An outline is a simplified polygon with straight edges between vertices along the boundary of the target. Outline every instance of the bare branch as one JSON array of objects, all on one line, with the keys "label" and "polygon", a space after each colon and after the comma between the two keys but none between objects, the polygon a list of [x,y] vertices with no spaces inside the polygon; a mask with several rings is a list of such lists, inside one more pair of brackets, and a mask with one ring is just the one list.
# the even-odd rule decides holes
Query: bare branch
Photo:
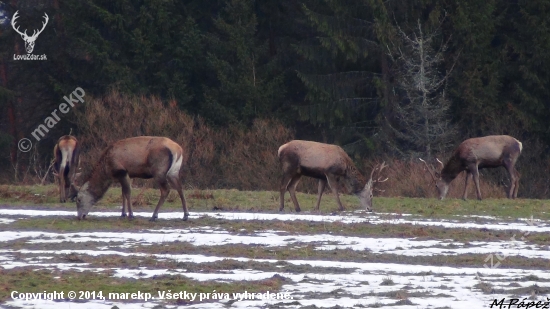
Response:
[{"label": "bare branch", "polygon": [[[44,185],[45,180],[47,177],[51,168],[52,168],[55,162],[55,161],[56,160],[52,159],[50,164],[44,175],[41,180],[40,185]],[[55,171],[53,172],[55,177],[57,177],[57,173]]]}]

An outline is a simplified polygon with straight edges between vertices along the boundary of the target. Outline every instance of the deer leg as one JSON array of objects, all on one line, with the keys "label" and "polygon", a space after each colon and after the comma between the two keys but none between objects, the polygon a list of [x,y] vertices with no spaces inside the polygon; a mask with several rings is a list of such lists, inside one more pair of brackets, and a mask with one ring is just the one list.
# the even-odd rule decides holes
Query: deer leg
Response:
[{"label": "deer leg", "polygon": [[[71,169],[63,178],[64,178],[64,198],[65,202],[66,202],[70,195],[71,191],[72,180],[71,176],[73,172]],[[71,167],[67,167],[65,168],[69,168]]]},{"label": "deer leg", "polygon": [[345,209],[340,200],[339,197],[336,178],[332,176],[326,175],[327,179],[327,182],[333,193],[334,194],[339,207],[340,212],[341,211],[345,210]]},{"label": "deer leg", "polygon": [[71,192],[71,183],[69,179],[68,179],[65,184],[65,200],[66,202],[69,198],[70,200]]},{"label": "deer leg", "polygon": [[325,189],[325,187],[327,183],[326,179],[319,179],[318,186],[318,197],[315,209],[317,211],[319,211],[320,201]]},{"label": "deer leg", "polygon": [[518,192],[515,189],[517,181],[517,172],[512,164],[511,160],[505,159],[504,164],[509,174],[510,178],[510,187],[507,193],[507,197],[510,199],[514,198],[514,192]]},{"label": "deer leg", "polygon": [[184,211],[183,221],[187,221],[188,220],[189,212],[186,203],[185,197],[184,197],[182,185],[180,180],[178,176],[173,176],[175,177],[169,177],[168,179],[169,181],[171,186],[175,189],[176,189],[180,197],[182,203],[183,213]]},{"label": "deer leg", "polygon": [[59,179],[60,197],[60,201],[61,203],[65,203],[66,201],[65,184],[65,179],[64,172],[62,169]]},{"label": "deer leg", "polygon": [[126,176],[120,178],[119,180],[121,184],[122,190],[122,198],[123,202],[122,211],[121,217],[126,217],[126,205],[128,209],[128,217],[130,218],[134,218],[134,217],[131,205],[131,191],[130,178],[128,174],[124,175]]},{"label": "deer leg", "polygon": [[471,174],[469,171],[466,171],[465,184],[463,195],[463,200],[466,200],[467,198],[467,194],[469,178],[470,178]]},{"label": "deer leg", "polygon": [[75,182],[75,169],[77,168],[71,168],[70,172],[68,176],[68,180],[69,180],[66,185],[67,187],[66,191],[67,189],[66,196],[67,194],[67,199],[69,199],[73,202],[78,192],[74,184]]},{"label": "deer leg", "polygon": [[279,211],[282,211],[284,208],[284,197],[285,193],[289,186],[291,179],[292,181],[292,176],[289,175],[285,173],[282,178],[281,182],[280,191],[280,207]]},{"label": "deer leg", "polygon": [[476,188],[477,196],[478,200],[482,200],[481,192],[480,189],[479,176],[479,172],[477,166],[478,165],[474,166],[469,169],[473,176],[474,181]]},{"label": "deer leg", "polygon": [[295,206],[296,213],[301,211],[296,195],[295,190],[296,192],[296,187],[301,177],[301,174],[296,174],[295,177],[294,175],[288,185],[288,189],[292,200]]},{"label": "deer leg", "polygon": [[122,204],[121,217],[125,217],[127,216],[126,211],[126,197],[124,193],[124,190],[122,193]]},{"label": "deer leg", "polygon": [[294,176],[290,174],[285,172],[282,179],[281,180],[280,195],[280,199],[279,203],[280,203],[279,211],[283,211],[285,207],[285,194],[287,190],[290,192],[290,183],[295,175]]},{"label": "deer leg", "polygon": [[155,221],[158,217],[158,212],[161,206],[162,206],[170,191],[166,179],[162,180],[164,181],[159,181],[161,196],[152,216],[149,221]]},{"label": "deer leg", "polygon": [[514,169],[513,169],[516,175],[516,183],[514,189],[513,198],[517,198],[517,195],[519,187],[519,180],[521,176],[519,172],[515,169],[515,166]]}]

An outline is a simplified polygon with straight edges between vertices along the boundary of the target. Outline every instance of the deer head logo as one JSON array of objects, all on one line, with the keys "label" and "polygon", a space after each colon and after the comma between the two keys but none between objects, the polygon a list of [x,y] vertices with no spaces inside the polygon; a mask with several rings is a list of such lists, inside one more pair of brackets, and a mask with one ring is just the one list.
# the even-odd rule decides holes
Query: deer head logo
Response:
[{"label": "deer head logo", "polygon": [[45,22],[43,22],[43,25],[41,30],[34,30],[32,35],[30,36],[29,37],[26,33],[27,29],[23,32],[19,31],[19,27],[16,28],[15,22],[18,17],[19,19],[18,12],[19,11],[16,11],[12,19],[11,24],[13,28],[16,32],[20,34],[25,43],[25,47],[26,51],[30,54],[33,50],[35,45],[35,41],[40,33],[43,31],[49,20],[49,16],[45,13]]}]

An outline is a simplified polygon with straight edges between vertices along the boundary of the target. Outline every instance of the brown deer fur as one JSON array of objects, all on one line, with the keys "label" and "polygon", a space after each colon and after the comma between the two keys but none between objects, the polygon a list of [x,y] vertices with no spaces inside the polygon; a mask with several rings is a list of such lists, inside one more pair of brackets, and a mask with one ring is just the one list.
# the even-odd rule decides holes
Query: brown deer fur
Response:
[{"label": "brown deer fur", "polygon": [[504,135],[495,135],[476,138],[467,139],[459,145],[451,157],[442,169],[438,176],[432,175],[436,181],[436,186],[438,190],[440,199],[444,198],[448,191],[449,184],[463,171],[467,171],[463,199],[466,199],[468,182],[470,174],[473,175],[474,182],[476,187],[477,199],[482,199],[479,183],[479,170],[485,168],[494,168],[504,166],[507,170],[510,176],[511,182],[510,187],[507,193],[508,198],[516,198],[519,187],[520,173],[515,169],[515,165],[522,151],[522,143],[510,136]]},{"label": "brown deer fur", "polygon": [[[338,180],[342,179],[351,193],[359,196],[363,208],[372,212],[372,188],[373,184],[372,175],[378,167],[374,168],[369,181],[363,177],[345,151],[339,146],[309,141],[298,140],[294,140],[281,146],[278,151],[278,156],[283,172],[280,189],[280,211],[284,210],[284,195],[287,189],[289,191],[296,211],[300,213],[300,207],[295,194],[296,187],[301,177],[306,176],[315,178],[319,180],[318,189],[318,197],[315,210],[319,210],[320,201],[327,182],[334,194],[340,210],[345,210],[338,196]],[[383,164],[379,171],[384,167]]]},{"label": "brown deer fur", "polygon": [[128,217],[133,218],[131,203],[131,189],[130,178],[154,179],[160,188],[161,196],[150,220],[154,221],[158,216],[158,211],[163,204],[170,191],[169,184],[177,191],[180,197],[184,213],[183,220],[187,220],[189,215],[179,175],[184,155],[182,147],[170,139],[163,137],[141,136],[120,140],[107,147],[93,169],[89,178],[80,189],[77,198],[77,213],[79,219],[83,219],[98,200],[102,198],[114,180],[118,180],[122,187],[123,206],[122,211],[122,217],[126,216],[126,205],[128,209]]},{"label": "brown deer fur", "polygon": [[78,141],[74,136],[66,135],[59,139],[54,148],[54,163],[53,167],[54,171],[53,174],[58,180],[60,196],[60,202],[65,203],[68,198],[73,200],[77,193],[77,190],[74,184],[79,163],[80,146]]}]

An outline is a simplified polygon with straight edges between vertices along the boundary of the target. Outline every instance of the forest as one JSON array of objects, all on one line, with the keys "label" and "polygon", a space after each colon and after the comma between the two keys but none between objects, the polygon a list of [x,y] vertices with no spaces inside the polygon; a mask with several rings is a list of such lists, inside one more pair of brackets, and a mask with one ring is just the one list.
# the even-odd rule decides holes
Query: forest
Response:
[{"label": "forest", "polygon": [[[514,136],[524,144],[517,168],[522,176],[519,196],[523,198],[550,198],[550,101],[550,0],[461,0],[414,0],[408,1],[384,0],[185,0],[52,0],[0,1],[0,183],[38,183],[54,178],[46,174],[57,138],[72,133],[83,142],[82,169],[90,169],[105,146],[118,139],[143,135],[163,135],[176,140],[187,149],[189,162],[184,170],[186,187],[207,188],[235,188],[245,190],[277,190],[280,173],[276,156],[278,147],[292,138],[339,144],[366,174],[374,162],[387,161],[392,169],[391,187],[406,182],[409,187],[384,193],[416,197],[435,196],[418,157],[435,164],[435,157],[446,161],[455,147],[467,138],[503,134]],[[483,170],[484,180],[505,187],[509,182],[505,170]],[[86,94],[66,112],[60,106],[69,100],[77,88]],[[25,137],[33,143],[31,151],[21,151],[20,142]],[[39,139],[32,135],[40,124],[49,128]],[[30,47],[22,35],[39,32]],[[24,55],[35,55],[38,60],[22,60]],[[54,117],[51,111],[62,110]]]}]

